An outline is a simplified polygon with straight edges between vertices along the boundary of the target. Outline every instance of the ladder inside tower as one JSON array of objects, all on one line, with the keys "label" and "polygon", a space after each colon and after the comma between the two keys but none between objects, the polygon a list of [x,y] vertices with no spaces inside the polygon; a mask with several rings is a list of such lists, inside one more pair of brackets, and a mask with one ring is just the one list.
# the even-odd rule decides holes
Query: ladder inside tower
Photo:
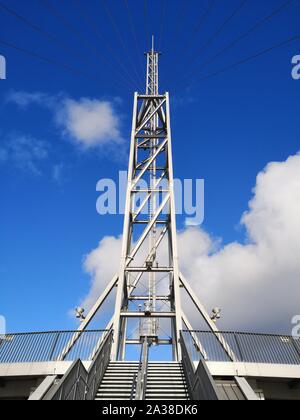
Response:
[{"label": "ladder inside tower", "polygon": [[[157,54],[154,50],[154,40],[153,40],[151,53],[148,56],[149,79],[147,80],[146,95],[158,95],[158,71]],[[145,132],[150,138],[149,158],[153,158],[156,153],[159,140],[153,137],[157,131],[158,123],[158,115],[154,114],[150,120],[145,131]],[[156,311],[156,274],[152,270],[149,274],[149,301],[146,303],[145,312],[151,313]],[[155,222],[149,238],[149,254],[152,255],[148,265],[152,264],[151,268],[155,266],[157,261],[156,260],[157,255],[156,248],[157,237],[156,232],[157,226]],[[143,327],[144,333],[146,332],[148,337],[157,337],[158,342],[159,318],[153,318],[151,319],[142,320],[145,325]],[[149,183],[151,190],[154,190],[157,182],[157,168],[156,159],[154,159],[149,172]],[[156,194],[152,194],[150,199],[149,218],[149,224],[157,212],[157,203]],[[155,106],[153,102],[149,110],[149,114],[152,115],[155,110]]]}]

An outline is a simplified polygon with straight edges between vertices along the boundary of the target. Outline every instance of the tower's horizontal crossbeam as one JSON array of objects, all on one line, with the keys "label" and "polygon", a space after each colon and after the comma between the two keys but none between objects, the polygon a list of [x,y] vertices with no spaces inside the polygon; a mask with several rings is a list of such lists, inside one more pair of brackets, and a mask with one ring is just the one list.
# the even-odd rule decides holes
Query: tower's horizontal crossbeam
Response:
[{"label": "tower's horizontal crossbeam", "polygon": [[165,95],[138,95],[138,99],[145,100],[164,99],[165,99]]},{"label": "tower's horizontal crossbeam", "polygon": [[[139,139],[148,139],[146,140],[153,139],[162,139],[166,137],[165,135],[161,134],[151,134],[153,135],[147,134],[140,134],[136,137]],[[143,144],[139,144],[138,147],[143,147]]]},{"label": "tower's horizontal crossbeam", "polygon": [[[172,339],[160,339],[155,343],[158,345],[172,345],[173,341]],[[127,346],[128,345],[140,345],[141,343],[142,342],[138,339],[130,339],[126,341]]]},{"label": "tower's horizontal crossbeam", "polygon": [[167,193],[171,190],[163,189],[154,189],[148,188],[150,189],[140,189],[132,190],[132,193],[138,194],[145,193],[145,194],[148,193]]},{"label": "tower's horizontal crossbeam", "polygon": [[152,312],[151,314],[147,314],[147,315],[143,312],[135,311],[129,312],[131,311],[121,311],[121,317],[128,318],[172,318],[176,316],[175,312]]},{"label": "tower's horizontal crossbeam", "polygon": [[[149,221],[144,220],[140,220],[138,221],[134,221],[133,224],[138,225],[148,225]],[[169,221],[167,220],[157,220],[156,223],[156,225],[168,225],[169,223]]]},{"label": "tower's horizontal crossbeam", "polygon": [[173,271],[173,267],[149,267],[151,268],[143,267],[128,267],[127,269],[126,267],[126,272],[138,272],[136,273],[145,272],[164,273],[171,272]]},{"label": "tower's horizontal crossbeam", "polygon": [[[129,299],[131,301],[147,301],[149,298],[149,296],[130,296]],[[171,299],[171,297],[169,296],[156,296],[156,300],[159,301],[170,301]]]}]

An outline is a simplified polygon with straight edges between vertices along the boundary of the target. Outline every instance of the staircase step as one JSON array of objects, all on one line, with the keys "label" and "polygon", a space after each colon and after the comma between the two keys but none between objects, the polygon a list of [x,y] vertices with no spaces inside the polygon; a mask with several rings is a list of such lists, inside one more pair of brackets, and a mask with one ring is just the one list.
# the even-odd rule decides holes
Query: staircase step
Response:
[{"label": "staircase step", "polygon": [[119,395],[112,394],[108,394],[110,395],[97,395],[95,399],[98,400],[125,400],[129,401],[131,400],[131,396],[127,394],[125,395],[117,394]]},{"label": "staircase step", "polygon": [[111,369],[127,370],[136,370],[140,367],[136,366],[121,366],[109,365],[108,368]]},{"label": "staircase step", "polygon": [[155,372],[148,371],[148,376],[165,376],[169,377],[178,376],[183,376],[183,373],[179,371],[177,372],[168,372],[164,371],[158,372],[160,371],[153,371]]},{"label": "staircase step", "polygon": [[125,398],[109,397],[97,397],[96,396],[95,401],[126,401],[130,400],[130,398],[126,398],[124,397]]},{"label": "staircase step", "polygon": [[158,366],[151,366],[153,367],[148,367],[149,370],[165,370],[169,371],[178,370],[183,370],[183,368],[175,366],[174,367]]},{"label": "staircase step", "polygon": [[[166,384],[162,385],[158,384],[151,384],[147,383],[148,389],[165,389],[170,390],[170,386],[171,384]],[[179,384],[175,385],[173,383],[171,387],[172,391],[174,389],[181,389],[185,390],[186,388],[187,387],[183,384]]]},{"label": "staircase step", "polygon": [[174,370],[176,369],[169,370],[163,369],[148,369],[148,372],[151,373],[164,373],[168,374],[177,373],[181,373],[182,375],[183,371],[183,370],[178,369]]},{"label": "staircase step", "polygon": [[110,366],[106,369],[108,370],[121,371],[126,371],[131,372],[138,371],[138,367],[120,367],[114,366]]},{"label": "staircase step", "polygon": [[[189,400],[189,397],[185,395],[179,396],[162,396],[158,395],[160,396],[146,396],[146,401],[176,401],[174,400],[181,401],[185,401]],[[130,400],[130,399],[131,398],[127,399]]]},{"label": "staircase step", "polygon": [[111,402],[116,401],[127,401],[131,399],[126,398],[106,398],[108,397],[103,398],[99,397],[101,398],[95,398],[95,401],[113,401]]},{"label": "staircase step", "polygon": [[171,399],[176,397],[177,398],[187,398],[187,393],[180,393],[174,394],[170,392],[168,393],[162,394],[158,392],[159,393],[146,393],[146,398],[149,399],[156,399],[158,400],[162,398]]},{"label": "staircase step", "polygon": [[148,376],[149,379],[180,379],[182,378],[182,375],[180,374],[169,375],[167,374],[153,374]]},{"label": "staircase step", "polygon": [[147,388],[147,395],[158,394],[162,396],[172,394],[176,395],[187,394],[187,392],[186,388]]},{"label": "staircase step", "polygon": [[154,381],[148,380],[147,382],[148,386],[168,386],[172,387],[180,385],[186,387],[186,381],[179,381],[181,380],[175,381]]},{"label": "staircase step", "polygon": [[128,377],[132,378],[133,377],[139,372],[135,371],[137,372],[120,372],[110,371],[105,374],[105,377],[117,376],[118,377]]},{"label": "staircase step", "polygon": [[104,379],[101,384],[108,384],[106,385],[118,383],[121,384],[132,384],[132,380],[121,379],[115,380],[108,380]]},{"label": "staircase step", "polygon": [[102,391],[98,393],[97,392],[97,397],[111,396],[112,397],[130,397],[131,393],[127,392],[117,391],[110,391],[104,392],[106,391]]},{"label": "staircase step", "polygon": [[148,371],[149,375],[153,376],[162,375],[176,376],[179,375],[183,376],[183,372],[179,371],[170,372],[164,371]]},{"label": "staircase step", "polygon": [[170,372],[170,374],[175,373],[181,373],[184,371],[180,369],[175,368],[177,369],[165,369],[149,368],[148,371],[150,373],[165,373],[169,374]]},{"label": "staircase step", "polygon": [[130,383],[123,385],[125,384],[120,384],[116,382],[115,384],[101,384],[101,387],[100,385],[99,390],[103,389],[107,390],[108,389],[122,389],[127,391],[132,389],[132,382],[130,385]]},{"label": "staircase step", "polygon": [[109,371],[107,372],[106,372],[105,376],[117,375],[124,376],[129,376],[131,377],[135,375],[138,371],[129,372],[119,371],[120,372],[116,371]]}]

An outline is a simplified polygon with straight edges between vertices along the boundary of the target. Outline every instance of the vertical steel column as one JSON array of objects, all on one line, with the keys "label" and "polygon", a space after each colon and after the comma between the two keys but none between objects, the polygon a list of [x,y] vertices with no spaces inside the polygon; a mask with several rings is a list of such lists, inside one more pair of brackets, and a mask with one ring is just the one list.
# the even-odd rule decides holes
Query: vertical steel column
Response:
[{"label": "vertical steel column", "polygon": [[126,204],[124,220],[123,239],[121,262],[119,276],[117,286],[118,284],[115,306],[115,310],[113,322],[114,336],[112,350],[112,359],[115,360],[119,357],[119,343],[121,331],[120,332],[121,316],[121,311],[124,304],[124,299],[127,294],[126,273],[126,267],[128,252],[130,246],[129,244],[131,228],[131,208],[132,204],[131,197],[131,190],[133,179],[135,156],[135,140],[137,120],[137,109],[138,95],[136,92],[134,98],[133,116],[132,125],[131,141],[128,176],[128,186],[126,200]]}]

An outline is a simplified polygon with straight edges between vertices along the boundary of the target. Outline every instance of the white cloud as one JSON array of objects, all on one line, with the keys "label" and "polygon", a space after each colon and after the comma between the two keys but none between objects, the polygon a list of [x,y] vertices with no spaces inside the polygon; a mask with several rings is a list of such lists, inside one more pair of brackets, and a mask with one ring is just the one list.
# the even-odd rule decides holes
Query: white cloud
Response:
[{"label": "white cloud", "polygon": [[[223,317],[220,326],[225,329],[284,331],[291,332],[291,318],[300,312],[299,298],[300,291],[300,155],[290,157],[286,162],[269,164],[264,171],[258,175],[253,197],[249,204],[249,210],[243,215],[241,223],[245,226],[247,233],[246,243],[235,242],[224,246],[201,229],[191,228],[179,233],[180,266],[186,277],[209,311],[215,306],[221,306]],[[86,258],[85,267],[92,277],[92,286],[85,303],[91,304],[99,295],[103,288],[116,272],[119,265],[121,238],[104,238],[99,247]],[[193,316],[193,326],[197,328],[197,319]],[[190,306],[184,301],[186,312]]]},{"label": "white cloud", "polygon": [[47,142],[28,136],[15,133],[10,135],[4,139],[0,148],[0,163],[4,164],[6,163],[11,164],[18,169],[29,172],[36,175],[40,175],[41,173],[40,165],[48,158],[49,150],[49,145]]},{"label": "white cloud", "polygon": [[119,103],[118,99],[110,101],[91,98],[81,98],[77,100],[70,98],[63,94],[53,95],[49,95],[45,93],[39,92],[12,91],[6,98],[7,102],[13,103],[22,108],[26,108],[31,105],[37,105],[48,109],[52,112],[54,121],[61,130],[62,136],[67,136],[77,145],[84,149],[89,149],[101,146],[108,146],[122,143],[121,128],[121,118],[115,107]]},{"label": "white cloud", "polygon": [[83,98],[78,101],[70,99],[65,100],[62,107],[57,113],[57,122],[63,127],[64,131],[80,145],[85,148],[89,148],[114,142],[118,143],[121,141],[120,128],[120,120],[115,111],[112,103],[93,99]]},{"label": "white cloud", "polygon": [[56,97],[47,94],[42,92],[37,92],[15,91],[11,91],[6,97],[6,101],[9,102],[14,103],[21,108],[26,108],[33,104],[50,108],[54,107],[56,102]]},{"label": "white cloud", "polygon": [[100,245],[86,257],[84,261],[84,269],[92,277],[91,288],[87,296],[82,304],[84,308],[90,308],[103,291],[109,281],[111,280],[118,270],[120,262],[121,246],[121,237],[117,238],[111,237],[106,237],[98,244]]}]

